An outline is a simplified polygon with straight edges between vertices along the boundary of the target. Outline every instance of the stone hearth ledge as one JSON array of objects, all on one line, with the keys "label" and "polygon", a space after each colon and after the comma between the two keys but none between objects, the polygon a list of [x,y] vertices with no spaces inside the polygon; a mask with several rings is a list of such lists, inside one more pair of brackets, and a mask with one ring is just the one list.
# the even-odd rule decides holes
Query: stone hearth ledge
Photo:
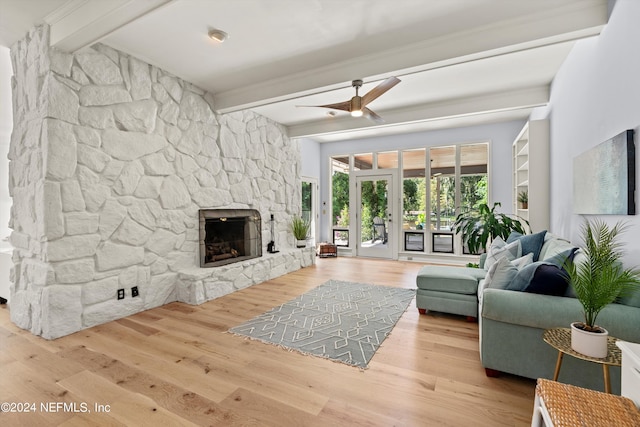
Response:
[{"label": "stone hearth ledge", "polygon": [[178,301],[194,305],[198,305],[210,300],[215,299],[244,288],[269,280],[314,264],[315,260],[315,248],[309,247],[301,249],[285,249],[275,254],[267,253],[260,257],[241,262],[213,268],[195,268],[182,270],[178,273],[177,294]]}]

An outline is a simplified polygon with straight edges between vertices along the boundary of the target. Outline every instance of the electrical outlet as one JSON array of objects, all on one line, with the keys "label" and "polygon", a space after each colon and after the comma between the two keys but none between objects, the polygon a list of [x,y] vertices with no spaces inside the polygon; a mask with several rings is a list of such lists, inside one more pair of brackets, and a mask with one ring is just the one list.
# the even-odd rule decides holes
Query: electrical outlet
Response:
[{"label": "electrical outlet", "polygon": [[124,299],[125,297],[125,289],[118,289],[117,294],[117,299],[120,300]]},{"label": "electrical outlet", "polygon": [[135,286],[131,288],[131,293],[132,297],[137,297],[139,295],[139,291],[137,286]]}]

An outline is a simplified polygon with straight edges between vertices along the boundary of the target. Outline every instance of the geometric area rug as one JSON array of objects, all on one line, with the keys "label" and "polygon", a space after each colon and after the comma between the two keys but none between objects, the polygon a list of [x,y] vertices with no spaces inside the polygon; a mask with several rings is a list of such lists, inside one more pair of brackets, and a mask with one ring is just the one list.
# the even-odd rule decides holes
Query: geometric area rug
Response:
[{"label": "geometric area rug", "polygon": [[415,290],[334,280],[329,280],[321,285],[281,305],[238,326],[231,328],[228,332],[300,352],[306,354],[325,358],[366,369],[369,361],[405,311],[415,295]]}]

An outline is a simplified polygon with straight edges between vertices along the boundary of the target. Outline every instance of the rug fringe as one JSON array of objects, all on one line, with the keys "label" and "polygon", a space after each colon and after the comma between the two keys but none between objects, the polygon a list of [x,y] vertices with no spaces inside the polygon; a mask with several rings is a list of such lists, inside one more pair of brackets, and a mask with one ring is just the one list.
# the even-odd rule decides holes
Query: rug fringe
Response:
[{"label": "rug fringe", "polygon": [[331,361],[331,362],[343,364],[353,367],[357,368],[361,371],[369,370],[368,364],[364,367],[360,366],[337,359],[333,359],[328,356],[315,354],[311,353],[298,349],[286,346],[258,338],[245,335],[234,332],[230,330],[221,332],[223,333],[227,333],[235,336],[240,337],[246,340],[254,341],[266,344],[286,350],[291,353],[298,353],[302,355],[307,356],[315,357]]}]

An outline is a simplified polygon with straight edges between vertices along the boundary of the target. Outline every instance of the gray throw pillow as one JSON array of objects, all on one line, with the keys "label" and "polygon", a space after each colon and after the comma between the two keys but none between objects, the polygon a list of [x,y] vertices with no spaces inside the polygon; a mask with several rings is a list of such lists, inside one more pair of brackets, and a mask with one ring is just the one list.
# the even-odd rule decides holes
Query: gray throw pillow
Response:
[{"label": "gray throw pillow", "polygon": [[518,268],[514,265],[505,257],[504,257],[497,260],[490,268],[486,274],[484,288],[502,289],[506,289],[510,282],[514,279],[518,272]]},{"label": "gray throw pillow", "polygon": [[501,258],[506,257],[510,261],[514,260],[522,255],[520,240],[512,243],[507,244],[498,236],[491,245],[488,252],[484,267],[488,269]]}]

